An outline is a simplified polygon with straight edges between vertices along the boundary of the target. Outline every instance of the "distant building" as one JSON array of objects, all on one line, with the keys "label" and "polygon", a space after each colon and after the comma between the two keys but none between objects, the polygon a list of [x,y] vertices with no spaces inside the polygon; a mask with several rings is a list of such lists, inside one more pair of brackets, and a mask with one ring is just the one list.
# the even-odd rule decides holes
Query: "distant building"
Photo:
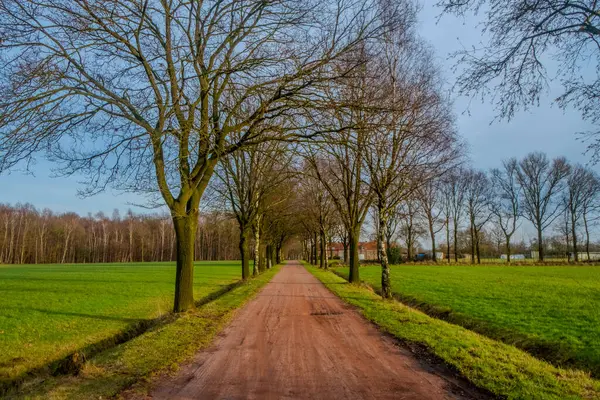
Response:
[{"label": "distant building", "polygon": [[359,243],[359,260],[378,260],[377,241],[372,241],[368,242]]},{"label": "distant building", "polygon": [[[522,260],[526,259],[526,256],[523,254],[511,254],[510,258],[512,259],[510,260]],[[505,254],[501,254],[500,258],[504,260],[508,259],[507,258],[507,255]]]},{"label": "distant building", "polygon": [[[359,260],[377,260],[377,241],[372,241],[370,242],[360,242],[358,248],[359,256]],[[329,245],[329,254],[330,258],[338,258],[344,261],[344,247],[342,243],[334,242]]]},{"label": "distant building", "polygon": [[[590,252],[589,255],[589,259],[588,257],[588,253],[586,252],[577,252],[579,262],[580,261],[600,261],[600,252]],[[569,256],[569,261],[575,261],[574,253],[570,251]]]},{"label": "distant building", "polygon": [[[415,256],[414,260],[417,261],[426,261],[433,260],[433,257],[431,252],[426,252],[428,253],[419,253]],[[437,252],[435,253],[436,259],[436,261],[440,261],[445,259],[444,254],[443,252]]]},{"label": "distant building", "polygon": [[341,259],[339,260],[344,260],[344,247],[342,243],[334,242],[330,243],[329,250],[330,248],[329,257],[330,259],[337,258]]}]

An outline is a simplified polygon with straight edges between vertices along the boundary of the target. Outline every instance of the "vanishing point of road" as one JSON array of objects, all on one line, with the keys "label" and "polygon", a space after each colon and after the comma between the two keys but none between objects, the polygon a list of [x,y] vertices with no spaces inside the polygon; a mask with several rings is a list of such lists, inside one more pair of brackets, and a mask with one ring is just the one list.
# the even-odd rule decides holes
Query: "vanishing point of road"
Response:
[{"label": "vanishing point of road", "polygon": [[427,365],[363,318],[360,314],[329,291],[298,262],[288,262],[274,278],[243,308],[210,348],[197,354],[193,362],[182,368],[175,378],[160,382],[150,396],[155,399],[457,399],[474,398],[462,390],[455,380]]}]

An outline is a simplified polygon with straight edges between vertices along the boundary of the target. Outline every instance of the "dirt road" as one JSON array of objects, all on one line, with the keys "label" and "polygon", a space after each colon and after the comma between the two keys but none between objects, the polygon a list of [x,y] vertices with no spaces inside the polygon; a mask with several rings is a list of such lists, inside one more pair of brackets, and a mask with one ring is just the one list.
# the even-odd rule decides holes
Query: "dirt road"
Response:
[{"label": "dirt road", "polygon": [[411,353],[397,345],[329,291],[298,263],[290,263],[281,270],[256,298],[240,311],[212,348],[197,355],[193,363],[183,368],[175,379],[161,382],[151,395],[155,399],[460,399],[465,398],[453,383],[416,360]]}]

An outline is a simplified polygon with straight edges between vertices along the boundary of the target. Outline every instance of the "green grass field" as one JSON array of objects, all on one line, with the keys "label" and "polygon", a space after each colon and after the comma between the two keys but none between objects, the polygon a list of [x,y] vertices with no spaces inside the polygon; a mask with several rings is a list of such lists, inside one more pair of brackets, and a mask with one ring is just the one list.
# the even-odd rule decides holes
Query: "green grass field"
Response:
[{"label": "green grass field", "polygon": [[589,374],[582,371],[558,368],[510,345],[485,337],[463,327],[430,317],[421,312],[396,301],[385,301],[378,295],[363,286],[350,284],[340,277],[330,272],[314,267],[308,267],[309,271],[319,279],[331,291],[348,303],[356,307],[366,318],[379,326],[381,330],[394,336],[404,343],[421,355],[423,346],[434,358],[440,359],[475,385],[496,395],[498,399],[517,400],[529,399],[542,400],[561,400],[600,399],[600,381],[590,378]]},{"label": "green grass field", "polygon": [[[392,267],[392,289],[401,301],[417,307],[431,315],[437,316],[489,336],[517,346],[558,365],[573,366],[589,371],[595,376],[600,376],[600,267],[585,266],[539,267],[477,266],[443,266],[408,265]],[[376,288],[380,289],[380,268],[375,266],[361,268],[361,279]],[[347,268],[341,268],[337,270],[347,276]]]},{"label": "green grass field", "polygon": [[[48,365],[76,351],[87,350],[122,333],[171,311],[174,289],[175,268],[173,263],[104,264],[0,266],[0,383],[12,380],[28,371]],[[203,262],[196,265],[194,287],[195,299],[199,301],[226,289],[241,278],[241,268],[238,262]]]}]

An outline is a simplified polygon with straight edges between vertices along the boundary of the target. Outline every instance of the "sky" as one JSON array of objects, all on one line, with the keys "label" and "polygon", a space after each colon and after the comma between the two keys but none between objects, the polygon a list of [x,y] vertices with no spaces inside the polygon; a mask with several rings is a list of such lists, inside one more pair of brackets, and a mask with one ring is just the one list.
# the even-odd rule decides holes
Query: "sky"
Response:
[{"label": "sky", "polygon": [[[511,157],[520,158],[532,151],[546,152],[550,157],[565,156],[571,161],[586,164],[590,158],[584,155],[586,145],[576,141],[575,132],[588,130],[591,126],[582,120],[576,111],[562,111],[550,100],[560,95],[560,87],[552,87],[550,91],[541,101],[540,107],[527,112],[519,112],[512,121],[494,121],[495,111],[491,104],[454,96],[458,130],[468,144],[468,152],[474,167],[485,169],[499,166],[502,160]],[[81,215],[101,211],[110,215],[115,208],[123,213],[130,208],[136,212],[149,212],[146,208],[136,207],[145,200],[134,194],[122,194],[111,190],[89,198],[80,198],[77,194],[82,177],[52,178],[52,164],[40,158],[33,168],[33,176],[16,171],[0,176],[0,203],[30,203],[39,208],[48,208],[57,212],[73,211]],[[482,41],[476,18],[460,19],[446,15],[438,21],[439,10],[432,5],[437,0],[423,0],[419,26],[419,32],[435,49],[437,61],[442,68],[444,78],[450,89],[454,80],[452,69],[454,62],[448,59],[448,54]]]}]

